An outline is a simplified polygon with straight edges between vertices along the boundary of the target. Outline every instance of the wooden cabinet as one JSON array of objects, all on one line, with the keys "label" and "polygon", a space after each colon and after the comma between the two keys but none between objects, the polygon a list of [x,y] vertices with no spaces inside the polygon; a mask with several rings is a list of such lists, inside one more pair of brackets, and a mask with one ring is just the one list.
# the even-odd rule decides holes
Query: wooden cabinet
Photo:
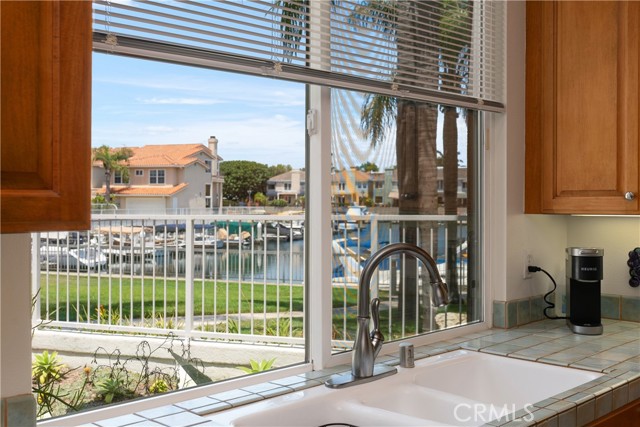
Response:
[{"label": "wooden cabinet", "polygon": [[44,230],[88,229],[90,225],[90,187],[91,61],[92,40],[91,19],[91,2],[79,1],[1,1],[0,5],[1,27],[1,131],[0,232],[5,233],[26,232]]},{"label": "wooden cabinet", "polygon": [[602,417],[588,424],[587,427],[640,427],[640,398]]},{"label": "wooden cabinet", "polygon": [[526,164],[525,213],[566,213],[639,214],[640,210],[639,90],[639,64],[640,2],[633,2],[527,1],[526,104]]}]

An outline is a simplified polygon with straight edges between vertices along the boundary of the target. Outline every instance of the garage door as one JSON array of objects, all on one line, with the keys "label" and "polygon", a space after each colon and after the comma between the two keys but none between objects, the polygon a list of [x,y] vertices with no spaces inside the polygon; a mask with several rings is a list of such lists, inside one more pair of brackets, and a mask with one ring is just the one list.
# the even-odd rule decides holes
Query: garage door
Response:
[{"label": "garage door", "polygon": [[146,213],[152,211],[160,213],[164,213],[166,208],[164,198],[159,197],[159,198],[150,197],[148,198],[128,198],[126,201],[126,205],[122,207],[131,213],[135,213],[139,211],[142,213]]}]

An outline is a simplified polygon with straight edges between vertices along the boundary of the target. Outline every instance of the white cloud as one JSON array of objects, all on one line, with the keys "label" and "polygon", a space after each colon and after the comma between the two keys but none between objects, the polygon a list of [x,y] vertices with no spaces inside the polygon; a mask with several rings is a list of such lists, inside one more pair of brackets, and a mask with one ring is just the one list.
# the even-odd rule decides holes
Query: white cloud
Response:
[{"label": "white cloud", "polygon": [[224,103],[224,101],[212,99],[200,98],[163,98],[155,97],[144,99],[138,98],[137,101],[143,104],[150,105],[211,105]]},{"label": "white cloud", "polygon": [[173,122],[169,125],[160,125],[135,121],[119,122],[116,127],[112,124],[96,125],[93,134],[93,145],[126,146],[139,146],[149,144],[175,144],[198,143],[206,144],[209,136],[215,135],[219,140],[219,154],[226,160],[249,160],[271,165],[280,163],[289,164],[295,167],[303,167],[305,156],[305,129],[303,120],[294,120],[283,115],[271,115],[244,119],[237,117],[216,117],[209,121],[198,119],[177,124]]}]

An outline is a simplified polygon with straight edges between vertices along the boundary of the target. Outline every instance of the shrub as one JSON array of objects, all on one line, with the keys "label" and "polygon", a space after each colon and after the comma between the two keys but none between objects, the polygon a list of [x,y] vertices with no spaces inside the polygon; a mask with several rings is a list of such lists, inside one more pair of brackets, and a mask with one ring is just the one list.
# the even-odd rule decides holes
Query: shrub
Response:
[{"label": "shrub", "polygon": [[286,200],[282,199],[276,199],[269,202],[269,205],[275,207],[284,207],[288,206],[288,202]]}]

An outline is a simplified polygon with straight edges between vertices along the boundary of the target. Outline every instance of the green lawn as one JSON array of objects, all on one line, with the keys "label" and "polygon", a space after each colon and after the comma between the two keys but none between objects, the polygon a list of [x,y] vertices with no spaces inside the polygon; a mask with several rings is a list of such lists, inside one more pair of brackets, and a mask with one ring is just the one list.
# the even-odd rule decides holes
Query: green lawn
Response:
[{"label": "green lawn", "polygon": [[[164,312],[165,307],[169,315],[185,316],[185,281],[181,279],[147,278],[143,279],[133,278],[75,276],[57,276],[51,274],[47,282],[47,275],[42,273],[40,295],[43,318],[47,312],[52,319],[66,320],[68,311],[69,320],[76,321],[79,314],[83,320],[88,312],[95,316],[97,307],[103,306],[105,310],[116,311],[126,318],[140,318],[144,306],[144,316],[150,316],[154,307],[156,312]],[[263,313],[266,306],[266,313],[303,311],[303,287],[299,285],[294,286],[269,284],[268,285],[219,281],[206,280],[194,282],[194,312],[199,315],[202,311],[204,295],[204,315],[246,313],[252,312]],[[345,299],[348,306],[355,306],[357,302],[357,294],[354,289],[345,294],[342,289],[334,288],[334,307],[342,307]],[[60,302],[59,312],[55,313],[56,301]],[[69,304],[68,308],[66,302],[68,298]]]},{"label": "green lawn", "polygon": [[[100,317],[101,321],[117,324],[120,317],[126,325],[126,320],[146,318],[150,319],[155,312],[156,319],[166,311],[168,317],[185,316],[185,280],[173,278],[146,278],[94,277],[71,275],[61,275],[57,276],[41,274],[41,317],[53,320],[85,321],[89,315],[94,320]],[[207,316],[243,313],[264,313],[278,313],[302,312],[304,308],[304,288],[298,284],[294,286],[269,284],[256,284],[206,280],[196,280],[194,288],[194,314]],[[334,339],[352,339],[356,331],[357,289],[333,287],[333,308]],[[381,310],[380,317],[381,325],[386,329],[389,317],[392,317],[392,337],[413,334],[416,324],[406,324],[403,335],[399,309]],[[278,328],[288,335],[289,328],[302,331],[302,318],[294,318],[292,325],[279,325]],[[245,334],[251,328],[247,321],[232,326]],[[274,323],[265,325],[253,323],[257,331],[276,328]],[[389,293],[381,291],[379,295],[382,301],[387,301]],[[457,312],[458,307],[449,306],[448,311]],[[60,308],[56,314],[56,300],[60,302]],[[346,317],[346,337],[343,331]],[[346,301],[347,311],[343,310]],[[221,330],[226,331],[227,325]]]},{"label": "green lawn", "polygon": [[[156,313],[163,313],[165,309],[169,315],[185,316],[185,281],[181,279],[146,279],[110,277],[65,276],[60,275],[56,284],[53,274],[47,284],[47,277],[43,274],[41,278],[41,308],[44,318],[48,312],[50,319],[67,320],[67,312],[70,320],[85,319],[88,312],[95,318],[97,307],[103,306],[104,310],[115,311],[125,318],[141,319],[143,309],[145,317],[150,317],[154,309]],[[208,281],[196,281],[194,288],[194,313],[201,315],[204,297],[204,315],[235,313],[263,312],[266,307],[267,312],[303,311],[303,286],[282,286],[244,283],[240,286],[236,282]],[[55,313],[56,301],[60,301],[59,313]],[[65,305],[68,297],[69,306]]]}]

